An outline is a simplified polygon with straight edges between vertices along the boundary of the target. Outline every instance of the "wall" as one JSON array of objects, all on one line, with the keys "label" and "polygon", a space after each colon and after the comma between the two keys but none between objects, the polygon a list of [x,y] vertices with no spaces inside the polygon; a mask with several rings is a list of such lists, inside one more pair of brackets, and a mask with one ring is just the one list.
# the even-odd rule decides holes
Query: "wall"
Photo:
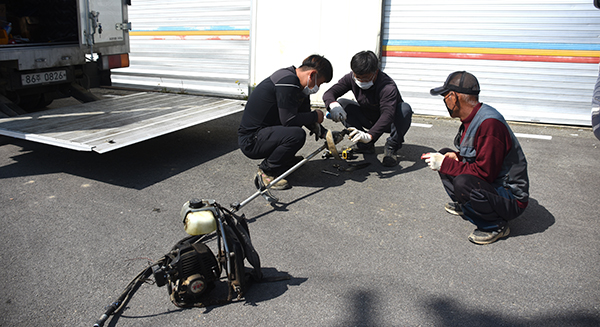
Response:
[{"label": "wall", "polygon": [[322,94],[341,77],[350,71],[350,59],[356,53],[363,50],[379,51],[382,13],[382,2],[378,0],[363,1],[353,0],[306,0],[302,1],[282,0],[254,0],[252,11],[253,19],[251,31],[251,70],[250,85],[258,84],[278,69],[293,65],[298,67],[304,58],[315,53],[325,56],[333,65],[334,73],[332,82],[322,85],[319,92],[311,97],[312,104],[322,104]]}]

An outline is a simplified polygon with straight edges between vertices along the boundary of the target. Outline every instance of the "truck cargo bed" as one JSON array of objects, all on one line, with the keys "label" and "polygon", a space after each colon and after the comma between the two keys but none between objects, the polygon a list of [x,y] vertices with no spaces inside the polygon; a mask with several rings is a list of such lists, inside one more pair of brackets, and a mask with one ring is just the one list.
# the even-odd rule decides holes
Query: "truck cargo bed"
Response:
[{"label": "truck cargo bed", "polygon": [[243,110],[245,101],[211,97],[166,93],[143,92],[124,96],[24,115],[0,119],[0,135],[4,135],[81,151],[94,151],[98,153],[104,153],[175,131],[238,112]]}]

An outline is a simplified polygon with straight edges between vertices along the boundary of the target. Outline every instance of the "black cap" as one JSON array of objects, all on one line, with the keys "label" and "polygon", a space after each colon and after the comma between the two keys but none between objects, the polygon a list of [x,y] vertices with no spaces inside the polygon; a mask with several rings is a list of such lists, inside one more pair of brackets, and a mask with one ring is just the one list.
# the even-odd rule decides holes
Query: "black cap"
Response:
[{"label": "black cap", "polygon": [[475,76],[465,71],[458,71],[450,74],[442,87],[434,88],[430,90],[430,95],[437,95],[444,94],[450,91],[454,91],[458,93],[474,95],[478,95],[480,92],[480,87],[478,82]]}]

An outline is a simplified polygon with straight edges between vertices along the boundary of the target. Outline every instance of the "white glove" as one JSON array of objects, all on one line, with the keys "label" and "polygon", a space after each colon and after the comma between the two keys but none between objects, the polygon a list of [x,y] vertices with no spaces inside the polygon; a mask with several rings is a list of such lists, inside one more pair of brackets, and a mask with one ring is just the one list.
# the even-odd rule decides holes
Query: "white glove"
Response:
[{"label": "white glove", "polygon": [[341,105],[337,102],[332,102],[334,103],[330,104],[330,108],[329,113],[330,113],[330,117],[334,122],[338,122],[345,121],[347,117],[347,114]]},{"label": "white glove", "polygon": [[368,133],[363,131],[361,131],[353,127],[348,128],[352,132],[349,134],[349,138],[350,138],[352,142],[357,143],[357,142],[368,143],[372,140],[372,136]]},{"label": "white glove", "polygon": [[437,171],[440,169],[445,156],[441,154],[436,152],[437,153],[427,153],[422,155],[420,159],[425,159],[425,161],[432,170]]}]

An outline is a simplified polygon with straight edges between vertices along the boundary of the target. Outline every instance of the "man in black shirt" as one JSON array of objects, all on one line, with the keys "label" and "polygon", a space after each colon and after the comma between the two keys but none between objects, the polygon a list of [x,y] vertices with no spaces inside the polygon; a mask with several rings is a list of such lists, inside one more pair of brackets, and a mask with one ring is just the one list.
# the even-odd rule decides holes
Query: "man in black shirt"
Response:
[{"label": "man in black shirt", "polygon": [[[331,63],[324,56],[312,55],[304,60],[301,66],[297,68],[292,66],[278,70],[259,84],[253,91],[248,99],[238,131],[238,143],[242,152],[250,159],[265,159],[260,163],[256,178],[262,178],[262,184],[267,185],[278,176],[300,161],[294,155],[305,145],[306,133],[301,126],[306,126],[318,138],[324,138],[326,130],[321,126],[325,114],[320,110],[311,111],[310,96],[318,91],[320,85],[328,82],[332,79],[333,71]],[[283,179],[270,188],[277,189],[287,189],[291,187],[287,180]]]},{"label": "man in black shirt", "polygon": [[[344,76],[323,95],[323,100],[329,111],[331,119],[337,122],[341,122],[352,131],[350,136],[355,144],[354,151],[361,153],[375,153],[374,143],[386,132],[391,133],[386,141],[382,162],[383,166],[393,166],[397,164],[397,150],[401,148],[404,141],[404,136],[410,127],[412,115],[412,107],[403,101],[399,91],[393,79],[379,69],[379,62],[377,56],[371,51],[361,51],[353,56],[351,60],[351,72]],[[339,98],[351,90],[356,101]]]}]

